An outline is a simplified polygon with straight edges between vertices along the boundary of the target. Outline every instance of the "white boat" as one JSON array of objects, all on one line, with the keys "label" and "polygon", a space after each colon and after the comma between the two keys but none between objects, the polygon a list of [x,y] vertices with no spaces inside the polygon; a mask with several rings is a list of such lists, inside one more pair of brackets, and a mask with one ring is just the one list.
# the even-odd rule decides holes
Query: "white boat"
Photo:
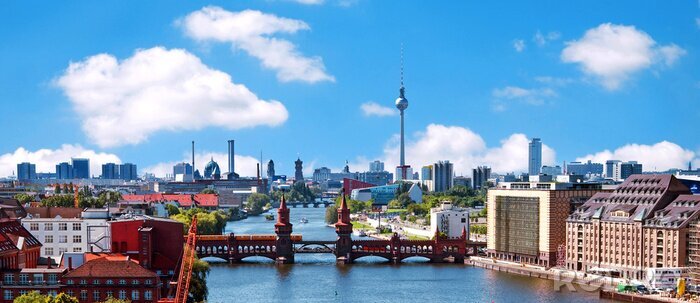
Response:
[{"label": "white boat", "polygon": [[357,230],[353,231],[353,233],[355,236],[361,237],[365,237],[367,236],[364,230]]},{"label": "white boat", "polygon": [[300,223],[308,223],[308,219],[306,217],[302,217],[300,220]]}]

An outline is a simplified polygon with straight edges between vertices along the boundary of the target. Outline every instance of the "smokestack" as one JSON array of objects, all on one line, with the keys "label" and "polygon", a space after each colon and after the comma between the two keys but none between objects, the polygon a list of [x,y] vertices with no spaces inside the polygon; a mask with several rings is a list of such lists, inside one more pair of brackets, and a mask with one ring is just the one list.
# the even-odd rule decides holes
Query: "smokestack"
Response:
[{"label": "smokestack", "polygon": [[229,174],[233,174],[235,169],[234,156],[235,152],[234,147],[234,140],[228,140],[228,170]]},{"label": "smokestack", "polygon": [[259,163],[255,166],[257,166],[257,178],[260,179],[260,163]]},{"label": "smokestack", "polygon": [[73,270],[72,261],[72,257],[68,257],[68,267],[69,271],[72,271]]},{"label": "smokestack", "polygon": [[[192,144],[192,173],[194,177],[195,165],[195,142],[193,139]],[[186,172],[185,173],[186,175]]]}]

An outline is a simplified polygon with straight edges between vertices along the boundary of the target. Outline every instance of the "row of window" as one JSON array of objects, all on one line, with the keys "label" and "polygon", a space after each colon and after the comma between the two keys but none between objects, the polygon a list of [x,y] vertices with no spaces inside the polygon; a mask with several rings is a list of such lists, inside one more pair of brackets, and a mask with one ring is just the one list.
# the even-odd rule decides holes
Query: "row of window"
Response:
[{"label": "row of window", "polygon": [[[47,256],[53,256],[55,251],[53,247],[45,247],[44,250],[44,255]],[[58,249],[58,254],[59,256],[67,252],[67,248],[61,247],[59,248]],[[72,250],[72,252],[81,252],[83,251],[82,247],[73,247]]]},{"label": "row of window", "polygon": [[[54,243],[54,236],[52,235],[45,235],[44,238],[44,242],[45,244]],[[72,238],[72,243],[82,243],[82,236],[80,235],[73,235]],[[68,241],[68,236],[66,235],[59,235],[58,238],[58,243],[67,243]]]},{"label": "row of window", "polygon": [[[44,231],[53,231],[54,229],[54,223],[43,223]],[[68,223],[57,223],[58,225],[58,230],[61,231],[67,231],[68,229]],[[80,223],[72,223],[72,230],[75,231],[81,231],[82,229],[82,224]],[[30,231],[38,231],[40,223],[30,223]]]},{"label": "row of window", "polygon": [[[34,274],[32,276],[32,280],[30,280],[30,274],[22,273],[24,274],[19,274],[19,284],[23,285],[27,285],[31,283],[34,284],[43,284],[45,283],[51,285],[58,283],[58,274],[50,274],[46,275],[47,277],[45,282],[44,278],[44,274],[40,273]],[[15,281],[14,280],[15,277],[14,274],[5,274],[3,278],[3,285],[14,285]]]},{"label": "row of window", "polygon": [[[104,284],[109,285],[113,285],[115,284],[113,279],[106,279],[108,280],[104,280]],[[87,279],[82,279],[78,281],[79,286],[80,285],[87,285],[88,283]],[[126,285],[128,284],[126,279],[121,279],[117,281],[119,285]],[[76,281],[72,279],[69,279],[65,281],[67,285],[74,285]],[[146,285],[152,285],[153,283],[152,279],[148,279],[144,281],[145,286]],[[98,285],[102,282],[98,279],[94,279],[91,284],[96,285]],[[131,285],[139,285],[141,281],[137,280],[131,280]]]},{"label": "row of window", "polygon": [[[128,300],[136,301],[141,300],[141,292],[137,290],[132,290],[129,298],[127,298],[127,290],[119,290],[117,293],[118,297],[116,298],[123,300]],[[114,291],[105,291],[102,297],[100,290],[94,290],[92,294],[93,298],[93,301],[107,300],[109,298],[114,298]],[[12,290],[4,290],[3,297],[4,300],[9,301],[14,300],[14,294]],[[153,290],[145,290],[143,293],[143,300],[149,301],[153,300]],[[82,290],[79,295],[82,302],[88,299],[88,290]],[[55,296],[59,293],[55,290],[50,290],[45,293],[51,296]],[[24,295],[28,293],[28,290],[21,290],[18,292],[18,296]],[[71,289],[66,292],[67,295],[75,297],[75,294]]]}]

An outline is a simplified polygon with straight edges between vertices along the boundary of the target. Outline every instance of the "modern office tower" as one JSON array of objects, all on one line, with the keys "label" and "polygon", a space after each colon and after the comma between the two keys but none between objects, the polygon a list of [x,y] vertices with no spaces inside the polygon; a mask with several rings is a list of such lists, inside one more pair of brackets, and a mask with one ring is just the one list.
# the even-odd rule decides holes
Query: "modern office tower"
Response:
[{"label": "modern office tower", "polygon": [[533,138],[529,144],[529,160],[528,171],[529,175],[538,175],[542,166],[542,143],[540,138]]},{"label": "modern office tower", "polygon": [[546,166],[542,166],[541,170],[541,174],[543,174],[553,176],[561,175],[562,174],[562,170],[560,166],[548,166],[544,165]]},{"label": "modern office tower", "polygon": [[688,263],[696,252],[693,248],[698,244],[695,236],[689,233],[692,225],[697,223],[700,212],[700,196],[695,195],[680,181],[670,174],[658,175],[644,175],[636,174],[629,177],[612,192],[601,192],[590,198],[566,220],[566,265],[567,269],[588,272],[602,269],[609,275],[616,275],[628,280],[646,280],[653,277],[644,276],[649,269],[665,268],[667,269],[688,267]]},{"label": "modern office tower", "polygon": [[642,168],[642,164],[637,162],[638,161],[627,161],[629,162],[624,162],[620,163],[620,176],[621,180],[625,180],[626,179],[630,176],[636,174],[642,174],[643,169]]},{"label": "modern office tower", "polygon": [[472,179],[468,177],[460,176],[456,176],[458,177],[454,177],[453,181],[453,185],[454,187],[459,186],[464,186],[468,188],[471,188],[472,184]]},{"label": "modern office tower", "polygon": [[173,166],[173,175],[177,181],[189,182],[192,181],[194,176],[193,171],[191,164],[184,162],[183,163],[179,163]]},{"label": "modern office tower", "polygon": [[106,163],[102,165],[101,179],[119,179],[120,177],[120,166],[114,163]]},{"label": "modern office tower", "polygon": [[376,160],[369,163],[369,171],[372,172],[383,172],[384,170],[384,162],[378,161],[380,160]]},{"label": "modern office tower", "polygon": [[581,175],[585,176],[588,175],[598,175],[603,176],[603,163],[593,163],[589,159],[586,163],[578,162],[571,162],[566,165],[566,174]]},{"label": "modern office tower", "polygon": [[421,174],[420,179],[421,181],[432,180],[433,178],[433,166],[431,165],[426,165],[428,166],[423,166],[421,169]]},{"label": "modern office tower", "polygon": [[565,246],[567,235],[565,228],[567,218],[573,209],[600,191],[600,186],[592,186],[588,189],[580,189],[552,182],[546,183],[520,182],[511,184],[505,188],[493,188],[488,190],[487,204],[487,253],[489,257],[506,261],[536,265],[548,268],[557,265],[559,248]]},{"label": "modern office tower", "polygon": [[234,157],[235,155],[235,144],[234,140],[228,140],[228,173],[230,174],[234,173],[235,169],[235,161]]},{"label": "modern office tower", "polygon": [[[412,180],[414,177],[414,175],[412,167],[408,166],[397,166],[396,169],[394,179],[396,181],[408,180]],[[416,175],[418,174],[416,171]]]},{"label": "modern office tower", "polygon": [[119,166],[119,178],[125,180],[129,181],[138,179],[137,171],[137,167],[136,164],[130,163],[124,163]]},{"label": "modern office tower", "polygon": [[482,187],[487,188],[487,184],[489,177],[490,179],[491,170],[489,167],[485,166],[480,166],[474,169],[473,170],[473,174],[472,178],[473,184],[472,188],[477,189],[481,189]]},{"label": "modern office tower", "polygon": [[302,181],[304,181],[303,172],[303,161],[298,158],[295,162],[295,182]]},{"label": "modern office tower", "polygon": [[63,162],[56,165],[56,178],[59,179],[74,179],[74,174],[73,176],[74,171],[72,165],[67,162]]},{"label": "modern office tower", "polygon": [[621,179],[620,169],[620,165],[621,161],[619,160],[607,160],[605,164],[605,177],[610,179],[617,180]]},{"label": "modern office tower", "polygon": [[453,164],[448,161],[439,161],[433,164],[433,173],[432,179],[435,192],[443,192],[447,191],[452,188],[453,184]]},{"label": "modern office tower", "polygon": [[393,174],[386,171],[381,171],[377,172],[366,172],[358,174],[358,180],[366,183],[370,183],[379,186],[385,185],[389,183],[393,180]]},{"label": "modern office tower", "polygon": [[73,176],[76,179],[89,179],[90,177],[90,170],[89,159],[85,158],[72,158]]},{"label": "modern office tower", "polygon": [[30,163],[26,162],[21,163],[17,164],[17,179],[21,181],[26,180],[32,180],[37,179],[36,169],[35,164]]}]

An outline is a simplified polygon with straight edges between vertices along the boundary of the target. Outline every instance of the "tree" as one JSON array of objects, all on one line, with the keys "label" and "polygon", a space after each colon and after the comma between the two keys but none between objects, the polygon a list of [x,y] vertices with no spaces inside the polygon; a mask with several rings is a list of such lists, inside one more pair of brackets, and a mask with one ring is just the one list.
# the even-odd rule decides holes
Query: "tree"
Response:
[{"label": "tree", "polygon": [[32,303],[45,302],[47,298],[47,296],[42,295],[37,291],[32,291],[28,293],[20,296],[14,299],[13,303]]},{"label": "tree", "polygon": [[55,195],[44,198],[41,202],[41,205],[45,207],[73,207],[74,205],[74,197],[70,195]]},{"label": "tree", "polygon": [[190,281],[190,287],[189,291],[192,298],[196,302],[203,302],[207,300],[208,294],[208,289],[206,283],[206,279],[210,271],[210,267],[208,263],[197,258],[193,264],[192,273],[192,277]]},{"label": "tree", "polygon": [[270,198],[267,195],[258,193],[252,193],[248,198],[246,203],[246,207],[250,215],[257,215],[261,214],[265,205],[270,202]]},{"label": "tree", "polygon": [[18,200],[21,204],[25,204],[33,201],[34,200],[33,196],[31,196],[25,193],[19,193],[14,196],[14,199]]},{"label": "tree", "polygon": [[476,234],[485,235],[487,232],[487,226],[483,225],[472,225],[474,226],[470,226],[470,232]]},{"label": "tree", "polygon": [[54,194],[60,194],[61,192],[61,188],[60,184],[56,183],[58,184],[55,184],[54,189]]},{"label": "tree", "polygon": [[325,218],[325,222],[328,224],[334,224],[338,221],[337,206],[333,205],[330,206],[326,208]]},{"label": "tree", "polygon": [[122,199],[122,194],[116,191],[111,191],[107,190],[109,191],[103,191],[99,193],[97,199],[99,204],[112,206],[116,205],[118,201]]},{"label": "tree", "polygon": [[219,193],[215,190],[210,188],[206,188],[204,189],[199,193],[204,194],[217,194]]},{"label": "tree", "polygon": [[166,204],[165,207],[168,212],[168,215],[171,216],[177,215],[180,214],[180,209],[176,206],[172,204]]},{"label": "tree", "polygon": [[108,299],[100,303],[130,303],[130,301],[128,300],[124,300],[118,299],[111,297],[108,298]]}]

